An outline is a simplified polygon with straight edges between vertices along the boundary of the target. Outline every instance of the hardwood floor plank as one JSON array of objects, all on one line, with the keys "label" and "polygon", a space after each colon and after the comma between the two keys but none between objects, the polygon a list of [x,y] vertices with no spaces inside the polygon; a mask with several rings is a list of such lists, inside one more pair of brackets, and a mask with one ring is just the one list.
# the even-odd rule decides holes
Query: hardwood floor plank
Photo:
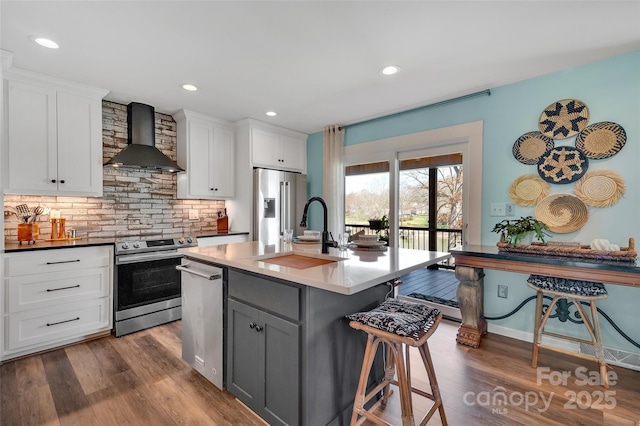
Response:
[{"label": "hardwood floor plank", "polygon": [[17,384],[19,391],[22,392],[26,391],[32,388],[47,385],[47,380],[45,371],[40,357],[27,357],[15,361],[15,365]]},{"label": "hardwood floor plank", "polygon": [[212,421],[210,417],[200,409],[200,407],[191,400],[176,384],[171,377],[167,378],[144,387],[145,391],[151,399],[155,400],[157,406],[165,415],[176,423],[182,425],[211,425]]},{"label": "hardwood floor plank", "polygon": [[45,385],[33,387],[21,392],[20,399],[20,421],[23,426],[37,426],[42,425],[53,426],[60,425],[54,402],[49,387],[46,383]]},{"label": "hardwood floor plank", "polygon": [[18,398],[19,391],[16,374],[15,363],[9,363],[0,366],[0,425],[6,426],[21,425]]},{"label": "hardwood floor plank", "polygon": [[105,375],[110,376],[126,371],[130,368],[128,364],[112,346],[103,344],[101,341],[95,340],[86,343],[93,353],[96,359],[101,365]]},{"label": "hardwood floor plank", "polygon": [[244,407],[240,410],[233,404],[235,397],[228,392],[219,390],[201,375],[194,370],[171,376],[174,381],[187,396],[190,400],[197,404],[203,412],[207,414],[216,425],[223,426],[245,425],[249,426],[253,425],[260,426],[264,425],[254,414]]},{"label": "hardwood floor plank", "polygon": [[152,359],[151,355],[136,344],[135,335],[130,335],[125,337],[117,338],[113,337],[105,338],[105,341],[113,347],[122,357],[141,380],[146,383],[151,383],[162,379],[166,377],[168,373]]},{"label": "hardwood floor plank", "polygon": [[136,374],[129,370],[112,377],[114,384],[110,386],[97,391],[87,396],[91,404],[93,410],[101,425],[176,425],[173,421],[160,413],[156,408],[154,402],[143,396],[138,387],[143,385],[137,378],[131,378]]},{"label": "hardwood floor plank", "polygon": [[85,394],[87,395],[109,386],[109,379],[103,366],[96,358],[93,351],[85,344],[78,344],[65,348],[65,351],[80,383]]},{"label": "hardwood floor plank", "polygon": [[134,338],[135,342],[141,349],[149,354],[152,361],[153,362],[164,371],[170,372],[179,371],[187,371],[192,368],[180,358],[173,357],[173,352],[166,349],[154,336],[148,335],[142,335],[142,336]]},{"label": "hardwood floor plank", "polygon": [[54,350],[40,355],[42,360],[53,399],[58,416],[62,425],[69,424],[94,424],[97,420],[95,416],[73,369],[64,349]]},{"label": "hardwood floor plank", "polygon": [[[173,357],[180,359],[182,356],[181,336],[181,332],[171,331],[172,325],[167,327],[161,327],[154,330],[153,336],[157,341],[163,345],[165,349],[171,353]],[[176,324],[175,320],[172,324]]]}]

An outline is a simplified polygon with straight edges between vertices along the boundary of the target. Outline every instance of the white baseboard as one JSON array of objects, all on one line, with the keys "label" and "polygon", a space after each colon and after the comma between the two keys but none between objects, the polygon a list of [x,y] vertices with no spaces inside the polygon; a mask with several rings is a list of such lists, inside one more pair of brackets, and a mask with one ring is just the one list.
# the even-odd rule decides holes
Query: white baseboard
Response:
[{"label": "white baseboard", "polygon": [[[640,354],[627,351],[604,347],[605,360],[608,364],[615,365],[637,371],[640,371]],[[542,339],[543,344],[572,352],[593,355],[593,346],[582,343],[568,341],[549,336],[543,336]],[[513,329],[502,326],[488,323],[488,332],[504,336],[531,343],[533,342],[533,333]]]}]

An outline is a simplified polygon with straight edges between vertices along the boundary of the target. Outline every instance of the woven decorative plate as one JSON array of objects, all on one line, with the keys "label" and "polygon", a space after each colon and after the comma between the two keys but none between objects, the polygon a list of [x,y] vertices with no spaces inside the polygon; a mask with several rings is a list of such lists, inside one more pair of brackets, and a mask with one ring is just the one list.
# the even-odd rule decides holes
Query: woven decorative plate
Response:
[{"label": "woven decorative plate", "polygon": [[570,183],[578,180],[585,174],[588,168],[588,160],[584,154],[578,149],[573,147],[564,146],[562,147],[557,147],[551,150],[546,154],[542,156],[537,165],[538,172],[541,178],[549,183],[562,184]]},{"label": "woven decorative plate", "polygon": [[595,159],[602,159],[610,157],[614,155],[622,149],[626,142],[626,132],[621,126],[615,123],[605,121],[590,125],[580,132],[576,138],[575,144],[576,148],[580,149],[588,158]]},{"label": "woven decorative plate", "polygon": [[565,194],[553,194],[543,199],[536,208],[535,213],[535,217],[546,224],[550,231],[557,233],[571,233],[583,227],[586,223],[588,219],[588,208],[582,201],[573,195]]},{"label": "woven decorative plate", "polygon": [[608,207],[616,203],[623,195],[625,191],[625,184],[623,178],[615,172],[608,170],[595,170],[587,173],[579,180],[576,183],[574,191],[577,197],[586,204],[595,207]]},{"label": "woven decorative plate", "polygon": [[539,128],[541,133],[546,136],[555,139],[562,139],[574,136],[588,125],[589,112],[587,106],[581,101],[574,99],[564,99],[556,102],[548,106],[541,114],[539,120]]},{"label": "woven decorative plate", "polygon": [[530,165],[537,164],[541,156],[550,150],[554,148],[554,140],[544,135],[537,131],[533,131],[524,134],[517,139],[513,146],[512,151],[514,157],[521,163]]},{"label": "woven decorative plate", "polygon": [[511,198],[513,202],[521,206],[533,206],[549,195],[550,189],[548,183],[541,179],[538,175],[529,174],[521,176],[514,181],[511,186],[509,192]]}]

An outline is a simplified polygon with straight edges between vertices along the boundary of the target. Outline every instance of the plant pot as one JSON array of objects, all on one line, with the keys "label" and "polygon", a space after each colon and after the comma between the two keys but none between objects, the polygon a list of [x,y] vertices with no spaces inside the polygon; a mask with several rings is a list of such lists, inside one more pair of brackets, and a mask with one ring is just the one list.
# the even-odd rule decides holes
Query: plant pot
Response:
[{"label": "plant pot", "polygon": [[369,226],[371,230],[382,230],[383,228],[383,221],[380,219],[370,219],[369,222]]}]

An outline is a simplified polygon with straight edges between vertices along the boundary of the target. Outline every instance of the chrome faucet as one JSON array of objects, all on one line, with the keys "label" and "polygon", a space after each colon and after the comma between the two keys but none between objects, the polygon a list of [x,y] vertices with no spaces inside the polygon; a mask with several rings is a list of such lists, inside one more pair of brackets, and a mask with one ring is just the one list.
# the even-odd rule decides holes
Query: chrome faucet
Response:
[{"label": "chrome faucet", "polygon": [[323,208],[324,216],[322,238],[322,253],[329,253],[328,247],[337,247],[337,242],[333,240],[333,238],[329,241],[328,222],[327,215],[328,217],[327,207],[325,201],[320,197],[311,197],[307,202],[304,207],[303,217],[300,223],[301,227],[307,227],[307,216],[309,205],[314,201],[320,202]]}]

